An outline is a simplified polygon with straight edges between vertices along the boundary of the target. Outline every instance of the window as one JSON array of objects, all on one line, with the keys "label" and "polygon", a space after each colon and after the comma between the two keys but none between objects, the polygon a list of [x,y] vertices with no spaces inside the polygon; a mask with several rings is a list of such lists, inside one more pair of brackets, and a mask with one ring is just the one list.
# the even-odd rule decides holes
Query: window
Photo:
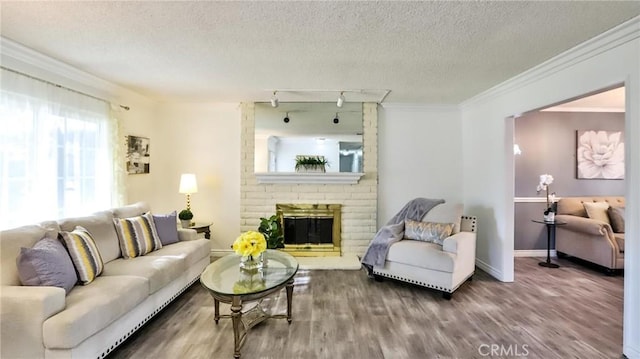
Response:
[{"label": "window", "polygon": [[4,229],[41,221],[86,214],[118,204],[115,200],[114,157],[116,143],[117,122],[110,118],[108,103],[55,86],[45,82],[3,69],[0,103],[0,228]]}]

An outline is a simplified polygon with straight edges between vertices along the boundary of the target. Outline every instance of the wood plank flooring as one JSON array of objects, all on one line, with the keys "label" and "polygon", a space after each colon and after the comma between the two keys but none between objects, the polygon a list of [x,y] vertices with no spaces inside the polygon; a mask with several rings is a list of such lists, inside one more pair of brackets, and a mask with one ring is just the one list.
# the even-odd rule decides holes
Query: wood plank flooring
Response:
[{"label": "wood plank flooring", "polygon": [[[561,359],[622,358],[622,336],[623,276],[610,277],[566,260],[559,260],[561,269],[540,268],[537,258],[516,258],[516,282],[503,284],[478,269],[473,280],[464,284],[454,295],[451,301],[444,300],[439,292],[389,280],[380,283],[368,279],[364,271],[301,271],[297,274],[293,300],[293,321],[290,326],[284,319],[270,319],[251,329],[242,351],[242,358],[353,358],[530,358]],[[213,298],[197,283],[113,353],[108,358],[233,358],[233,331],[230,319],[221,319],[217,326],[213,321]],[[287,295],[283,291],[263,304],[275,312],[285,312]],[[221,312],[229,313],[228,306],[222,305]],[[491,355],[492,344],[496,351]]]}]

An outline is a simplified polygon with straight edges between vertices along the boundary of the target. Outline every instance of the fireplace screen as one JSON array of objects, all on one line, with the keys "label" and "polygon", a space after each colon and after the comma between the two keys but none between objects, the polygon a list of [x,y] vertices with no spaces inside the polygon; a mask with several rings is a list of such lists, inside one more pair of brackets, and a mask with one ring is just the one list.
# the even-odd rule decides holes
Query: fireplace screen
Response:
[{"label": "fireplace screen", "polygon": [[285,236],[284,240],[285,244],[331,244],[333,243],[333,217],[284,217],[284,230]]},{"label": "fireplace screen", "polygon": [[285,250],[299,256],[340,256],[341,208],[341,204],[276,204],[276,212],[283,225]]}]

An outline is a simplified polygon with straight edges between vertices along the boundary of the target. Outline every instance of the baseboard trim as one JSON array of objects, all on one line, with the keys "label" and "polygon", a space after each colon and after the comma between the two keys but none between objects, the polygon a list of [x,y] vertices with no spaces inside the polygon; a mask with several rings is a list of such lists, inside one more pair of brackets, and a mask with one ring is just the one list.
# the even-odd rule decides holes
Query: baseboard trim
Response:
[{"label": "baseboard trim", "polygon": [[234,252],[230,249],[211,249],[210,253],[210,257],[215,257],[217,258],[225,256]]},{"label": "baseboard trim", "polygon": [[503,273],[499,270],[493,267],[488,264],[477,258],[476,259],[476,266],[486,272],[493,277],[499,280],[504,282]]},{"label": "baseboard trim", "polygon": [[640,347],[636,348],[635,348],[630,345],[626,345],[628,346],[623,347],[624,356],[629,359],[640,359]]},{"label": "baseboard trim", "polygon": [[[541,249],[539,250],[514,250],[514,257],[546,257],[547,255],[547,250],[545,249]],[[556,250],[550,250],[550,256],[556,258],[557,254]]]}]

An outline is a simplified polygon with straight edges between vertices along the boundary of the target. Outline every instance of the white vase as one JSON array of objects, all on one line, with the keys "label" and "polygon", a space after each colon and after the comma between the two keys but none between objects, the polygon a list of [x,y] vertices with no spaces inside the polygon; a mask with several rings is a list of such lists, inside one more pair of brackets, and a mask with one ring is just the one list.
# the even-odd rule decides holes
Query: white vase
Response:
[{"label": "white vase", "polygon": [[181,224],[183,228],[189,228],[191,225],[191,220],[181,220]]},{"label": "white vase", "polygon": [[303,173],[325,173],[326,171],[325,166],[323,165],[301,165],[296,168],[296,172]]}]

